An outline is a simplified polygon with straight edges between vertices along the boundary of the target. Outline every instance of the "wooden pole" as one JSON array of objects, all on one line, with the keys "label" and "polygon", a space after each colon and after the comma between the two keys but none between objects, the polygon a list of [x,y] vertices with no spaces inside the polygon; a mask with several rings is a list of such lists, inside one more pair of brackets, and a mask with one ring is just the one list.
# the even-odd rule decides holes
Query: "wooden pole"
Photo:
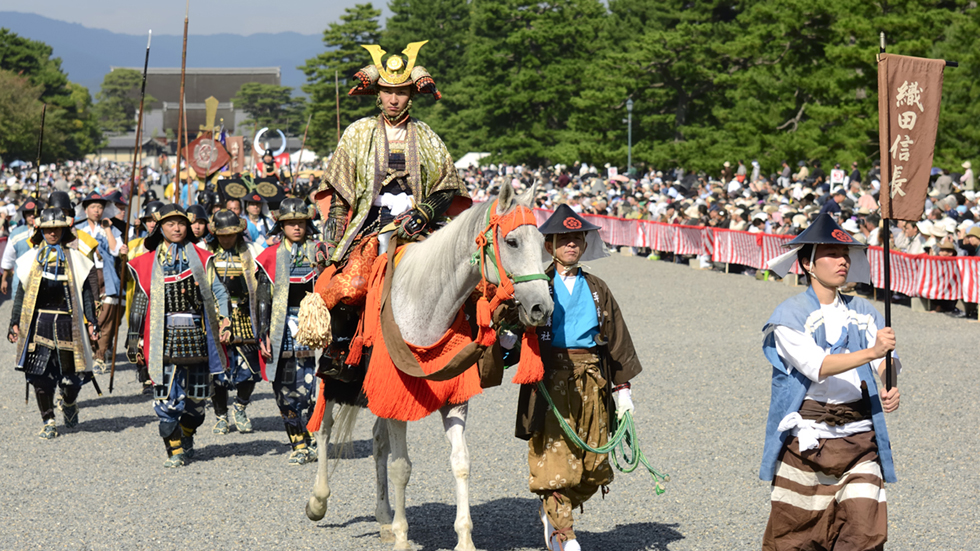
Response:
[{"label": "wooden pole", "polygon": [[185,208],[189,206],[192,200],[190,188],[191,184],[191,175],[189,143],[189,129],[187,121],[187,110],[185,105],[183,117],[184,128],[185,130],[183,158],[185,163],[185,169],[187,176],[186,182],[187,196],[186,204],[181,200],[181,206]]},{"label": "wooden pole", "polygon": [[303,150],[305,149],[305,145],[308,134],[308,130],[311,122],[312,117],[312,113],[308,116],[308,120],[304,132],[303,140],[302,140],[298,158],[296,164],[296,171],[291,167],[291,173],[292,183],[294,187],[296,185],[297,175],[296,175],[300,166],[302,155]]},{"label": "wooden pole", "polygon": [[[891,306],[892,294],[891,285],[890,260],[891,219],[883,218],[883,225],[884,235],[881,237],[883,249],[884,293],[884,314],[886,327],[891,327]],[[892,368],[892,356],[890,351],[885,356],[885,384],[886,390],[890,390],[894,385],[894,376]],[[880,34],[880,53],[885,53],[885,35],[883,31]],[[878,93],[886,93],[882,89]],[[882,189],[883,194],[888,190]],[[882,152],[883,156],[887,152]]]},{"label": "wooden pole", "polygon": [[[121,237],[128,246],[128,233],[137,183],[136,179],[142,142],[142,134],[145,91],[152,31],[148,35],[148,41],[146,49],[142,77],[136,136],[136,143],[134,147],[133,167],[131,173],[129,194],[125,216],[125,234]],[[112,355],[110,371],[109,393],[113,393],[114,383],[114,375],[116,363],[116,353],[118,340],[119,318],[117,314],[112,321]],[[119,292],[124,295],[126,287],[128,272],[124,258],[119,274],[120,284]]]},{"label": "wooden pole", "polygon": [[339,71],[335,71],[335,82],[336,104],[336,111],[337,133],[337,144],[339,144],[341,137],[340,105],[339,84]]},{"label": "wooden pole", "polygon": [[43,147],[44,128],[46,115],[46,103],[42,103],[42,107],[41,120],[38,141],[36,161],[35,209],[35,216],[37,217],[40,213],[40,187],[41,165],[41,158]]},{"label": "wooden pole", "polygon": [[[41,120],[36,159],[36,174],[37,174],[35,190],[35,207],[34,214],[36,218],[40,216],[40,164],[43,147],[43,141],[44,127],[46,115],[46,103],[42,103],[42,109]],[[25,405],[29,404],[30,390],[31,382],[27,382],[25,386]],[[22,338],[27,338],[26,332]]]},{"label": "wooden pole", "polygon": [[[189,0],[186,2],[183,32],[182,57],[179,99],[178,124],[177,165],[175,172],[174,187],[175,196],[173,202],[177,204],[181,204],[181,189],[180,168],[182,152],[182,142],[186,147],[186,117],[184,97],[185,92],[186,60],[188,30],[189,10]],[[190,171],[189,162],[186,169]]]}]

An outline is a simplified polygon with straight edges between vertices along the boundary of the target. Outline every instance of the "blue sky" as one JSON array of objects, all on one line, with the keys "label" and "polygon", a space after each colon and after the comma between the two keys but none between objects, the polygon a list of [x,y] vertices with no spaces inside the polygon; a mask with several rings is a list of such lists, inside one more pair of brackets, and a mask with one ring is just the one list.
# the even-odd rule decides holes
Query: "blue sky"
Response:
[{"label": "blue sky", "polygon": [[[337,21],[345,8],[368,0],[289,0],[278,2],[262,0],[190,0],[189,33],[195,35],[226,33],[246,35],[263,32],[277,32],[292,31],[304,34],[319,34],[332,22]],[[125,34],[144,35],[148,28],[156,34],[182,35],[185,3],[178,0],[167,0],[163,2],[148,2],[141,0],[43,0],[32,2],[21,0],[0,0],[0,11],[9,11],[33,13],[49,18]],[[382,21],[387,15],[387,0],[373,0],[374,6],[383,8]]]}]

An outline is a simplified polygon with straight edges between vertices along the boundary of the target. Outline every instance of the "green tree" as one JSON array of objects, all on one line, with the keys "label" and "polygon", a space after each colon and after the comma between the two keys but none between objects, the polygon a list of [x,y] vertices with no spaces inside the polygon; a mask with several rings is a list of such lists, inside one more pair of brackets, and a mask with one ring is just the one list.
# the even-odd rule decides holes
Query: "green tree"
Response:
[{"label": "green tree", "polygon": [[[45,137],[42,163],[65,159],[76,159],[95,151],[102,141],[92,108],[91,96],[86,88],[70,82],[61,68],[61,59],[51,57],[53,51],[50,46],[18,36],[7,29],[0,28],[0,69],[26,78],[30,85],[40,90],[36,112],[41,113],[41,102],[48,104],[45,126]],[[37,125],[30,134],[36,140],[40,120],[38,117]],[[33,153],[25,158],[34,159]]]},{"label": "green tree", "polygon": [[362,48],[361,44],[378,44],[380,33],[379,19],[381,12],[370,3],[356,5],[352,8],[346,8],[340,23],[331,23],[324,32],[323,39],[326,51],[306,61],[305,65],[298,67],[306,74],[307,84],[302,88],[310,97],[309,109],[312,116],[308,141],[308,147],[323,155],[335,149],[337,139],[335,72],[339,75],[341,124],[343,128],[358,119],[376,113],[375,98],[368,96],[347,96],[346,92],[353,87],[352,78],[356,72],[371,62],[370,54]]},{"label": "green tree", "polygon": [[265,127],[281,130],[288,135],[297,135],[302,134],[305,124],[304,113],[305,107],[303,97],[293,97],[291,87],[257,83],[245,83],[232,99],[237,108],[243,109],[250,116],[241,124],[254,126],[258,128]]},{"label": "green tree", "polygon": [[[139,71],[132,69],[115,69],[105,75],[100,91],[96,96],[98,102],[96,110],[102,130],[109,132],[128,132],[136,129],[140,98],[139,94],[143,76]],[[147,95],[144,100],[144,108],[157,99]]]},{"label": "green tree", "polygon": [[[419,54],[417,63],[425,68],[433,77],[440,92],[446,93],[449,84],[460,81],[465,71],[468,38],[470,27],[470,5],[464,0],[390,0],[388,7],[392,14],[387,20],[380,42],[388,53],[400,52],[407,44],[423,40],[428,41]],[[438,127],[437,118],[446,115],[437,108],[441,104],[428,95],[421,95],[413,100],[412,115]]]},{"label": "green tree", "polygon": [[[526,0],[473,0],[471,15],[471,29],[464,77],[458,82],[450,84],[445,103],[450,116],[446,117],[444,138],[458,155],[468,150],[488,151],[504,161],[540,163],[573,162],[579,157],[579,135],[569,130],[568,122],[575,109],[571,100],[582,86],[589,66],[600,51],[599,32],[607,11],[599,0],[551,0],[544,2],[530,2]],[[433,126],[439,131],[443,122],[433,119]]]},{"label": "green tree", "polygon": [[717,1],[692,3],[676,0],[666,0],[653,4],[640,0],[613,0],[609,2],[610,15],[605,22],[600,40],[604,49],[587,68],[577,94],[570,99],[575,108],[570,116],[569,125],[576,135],[581,136],[578,148],[581,160],[625,166],[627,159],[627,99],[633,99],[633,151],[634,165],[639,161],[658,163],[686,161],[685,155],[672,151],[687,141],[689,129],[715,125],[713,111],[723,99],[715,83],[718,74],[726,70],[726,62],[717,56],[716,46],[728,39],[735,14],[731,8]]},{"label": "green tree", "polygon": [[730,61],[732,70],[718,76],[716,83],[725,91],[726,101],[714,112],[718,125],[698,132],[689,151],[702,151],[718,160],[759,155],[763,165],[774,169],[781,160],[823,160],[824,166],[856,160],[867,163],[878,157],[877,74],[878,31],[885,31],[889,41],[888,52],[933,58],[934,44],[943,42],[951,25],[960,20],[967,2],[926,3],[913,0],[905,0],[883,4],[862,2],[858,0],[838,0],[814,4],[788,0],[751,2],[736,20],[741,32],[717,48],[720,56]]},{"label": "green tree", "polygon": [[931,57],[955,61],[960,65],[956,68],[949,68],[944,73],[944,84],[934,165],[957,171],[963,161],[970,160],[975,162],[978,158],[977,145],[980,141],[980,125],[975,124],[980,116],[980,66],[980,52],[976,47],[976,38],[980,33],[980,9],[968,9],[948,27],[943,40],[935,41]]},{"label": "green tree", "polygon": [[28,159],[33,160],[36,154],[36,137],[40,122],[41,103],[39,99],[42,92],[42,87],[30,83],[28,79],[7,70],[0,70],[0,156],[8,162],[17,159]]}]

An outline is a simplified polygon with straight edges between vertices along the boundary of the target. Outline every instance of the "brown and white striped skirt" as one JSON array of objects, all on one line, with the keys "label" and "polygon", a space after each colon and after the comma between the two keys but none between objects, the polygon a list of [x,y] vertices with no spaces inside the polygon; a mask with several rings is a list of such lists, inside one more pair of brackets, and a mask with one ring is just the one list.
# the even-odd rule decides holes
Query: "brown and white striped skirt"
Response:
[{"label": "brown and white striped skirt", "polygon": [[887,513],[886,498],[874,430],[843,438],[819,440],[819,448],[800,453],[798,439],[790,436],[781,453],[773,481],[770,516],[763,542],[763,550],[834,551],[862,551],[882,549],[887,539]]}]

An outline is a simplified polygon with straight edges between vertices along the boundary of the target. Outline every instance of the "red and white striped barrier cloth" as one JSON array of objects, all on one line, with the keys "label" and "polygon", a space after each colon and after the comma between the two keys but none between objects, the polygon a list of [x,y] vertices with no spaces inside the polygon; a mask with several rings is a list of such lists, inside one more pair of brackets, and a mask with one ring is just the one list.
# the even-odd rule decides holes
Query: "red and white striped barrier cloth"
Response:
[{"label": "red and white striped barrier cloth", "polygon": [[[650,248],[657,251],[688,255],[707,255],[715,262],[750,266],[759,269],[764,268],[767,262],[786,251],[782,245],[794,237],[703,227],[665,224],[659,222],[583,214],[583,218],[599,226],[601,239],[608,245]],[[980,302],[980,257],[939,257],[924,255],[913,255],[892,251],[890,260],[892,290],[905,295],[930,299],[962,300],[973,303]],[[871,283],[878,288],[884,288],[882,247],[870,247],[867,252],[871,269]],[[540,226],[554,211],[535,209],[536,220]],[[799,267],[795,264],[791,272],[800,274]]]}]

